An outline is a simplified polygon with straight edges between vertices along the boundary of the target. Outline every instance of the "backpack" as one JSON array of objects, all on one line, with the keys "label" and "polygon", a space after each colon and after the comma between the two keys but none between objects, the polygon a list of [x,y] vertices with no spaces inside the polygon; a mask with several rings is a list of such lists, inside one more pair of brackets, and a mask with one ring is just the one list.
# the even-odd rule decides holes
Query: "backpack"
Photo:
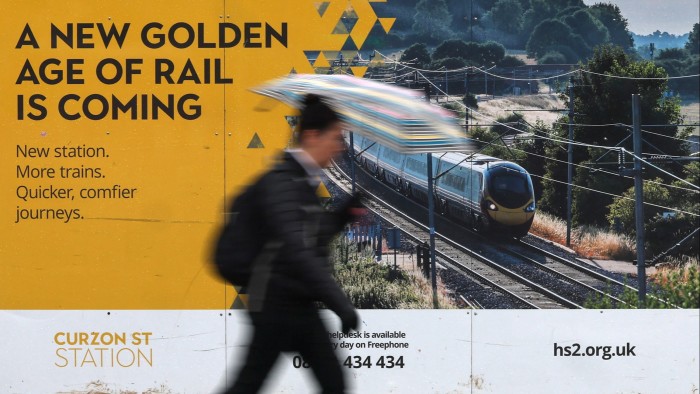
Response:
[{"label": "backpack", "polygon": [[265,246],[266,241],[264,227],[264,220],[257,196],[258,181],[234,199],[230,212],[230,219],[221,232],[215,248],[214,259],[215,266],[220,276],[236,286],[248,286],[251,277],[255,261]]}]

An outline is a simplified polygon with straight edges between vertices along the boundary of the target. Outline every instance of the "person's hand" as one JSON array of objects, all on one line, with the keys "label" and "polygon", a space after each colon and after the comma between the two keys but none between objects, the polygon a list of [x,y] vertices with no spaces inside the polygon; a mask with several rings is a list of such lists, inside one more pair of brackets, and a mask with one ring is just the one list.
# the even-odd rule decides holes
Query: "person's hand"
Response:
[{"label": "person's hand", "polygon": [[353,310],[341,317],[342,333],[347,334],[352,330],[358,331],[359,325],[359,317],[356,311]]}]

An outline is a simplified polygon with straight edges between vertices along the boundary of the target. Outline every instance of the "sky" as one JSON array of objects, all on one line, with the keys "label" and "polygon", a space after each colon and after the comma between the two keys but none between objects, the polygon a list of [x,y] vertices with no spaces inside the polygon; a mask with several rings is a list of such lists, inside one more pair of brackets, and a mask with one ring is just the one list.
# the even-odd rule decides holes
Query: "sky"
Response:
[{"label": "sky", "polygon": [[671,34],[680,35],[690,32],[694,24],[700,22],[700,2],[697,0],[584,0],[584,4],[591,5],[602,2],[616,4],[620,9],[622,14],[628,21],[629,30],[637,34],[644,35],[652,33],[656,30],[663,32],[665,31]]}]

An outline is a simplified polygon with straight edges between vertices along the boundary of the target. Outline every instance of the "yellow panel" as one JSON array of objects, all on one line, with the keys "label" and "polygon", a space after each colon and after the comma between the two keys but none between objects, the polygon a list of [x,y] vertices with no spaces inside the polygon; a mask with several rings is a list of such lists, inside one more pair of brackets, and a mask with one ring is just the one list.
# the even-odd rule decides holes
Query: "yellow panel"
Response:
[{"label": "yellow panel", "polygon": [[[213,242],[231,197],[263,170],[290,141],[291,129],[285,117],[296,113],[287,106],[265,101],[248,90],[268,79],[288,74],[292,68],[301,73],[314,71],[303,51],[339,52],[348,36],[330,34],[349,2],[333,0],[321,17],[312,0],[296,2],[227,0],[196,3],[184,0],[112,1],[75,0],[71,2],[6,0],[3,4],[0,67],[1,105],[0,202],[0,309],[208,309],[230,307],[237,292],[221,282],[211,270],[209,260]],[[105,78],[115,76],[112,60],[119,65],[135,61],[132,81],[100,82],[95,75],[99,64],[106,61]],[[237,45],[225,49],[216,44],[220,23],[235,23],[243,37]],[[114,39],[106,46],[98,28],[113,26],[120,30],[128,26],[121,48]],[[51,43],[51,24],[64,33],[73,26],[73,48],[59,40],[53,49]],[[94,148],[99,157],[55,157],[65,146],[68,154],[81,147]],[[173,82],[156,80],[156,62],[164,68],[172,67]],[[361,18],[354,30],[360,29],[368,6],[367,1],[352,1]],[[81,198],[80,189],[114,195],[119,198]],[[65,69],[69,58],[82,73],[71,75],[75,83],[68,83]],[[155,98],[172,111],[172,117],[161,109],[156,120],[151,106]],[[113,96],[122,106],[133,105],[135,112],[118,111],[112,120]],[[157,33],[165,33],[166,44],[149,49],[142,40],[157,41]],[[58,219],[18,219],[18,214],[60,215]],[[41,82],[32,84],[30,72],[21,72],[27,60]],[[60,64],[49,64],[43,77],[39,72],[42,61],[55,58]],[[29,34],[21,35],[28,23],[39,48],[33,48]],[[21,193],[46,192],[45,198],[23,198]],[[151,21],[163,24],[142,36],[142,31]],[[261,142],[256,149],[247,149],[255,134]],[[233,83],[213,83],[217,72],[222,79],[232,78]],[[46,117],[38,120],[29,119],[41,114],[40,104],[45,105]],[[226,41],[231,40],[236,30],[224,28]],[[73,168],[67,175],[79,177],[61,177],[61,167]],[[265,32],[281,33],[285,25],[284,41]],[[173,43],[168,41],[168,29],[175,27]],[[61,100],[66,100],[65,115],[58,111]],[[48,149],[48,157],[35,157],[41,149]],[[101,115],[103,96],[106,101],[107,114]],[[38,173],[37,178],[22,178],[27,172]],[[192,33],[193,45],[187,46],[189,28]],[[71,189],[71,195],[60,195],[62,189]],[[15,49],[22,36],[25,46]],[[62,81],[49,80],[56,78],[63,69]],[[28,80],[16,83],[21,74]]]},{"label": "yellow panel", "polygon": [[358,48],[361,48],[375,24],[377,20],[376,15],[371,5],[367,1],[359,0],[352,1],[352,5],[359,17],[358,21],[352,30],[351,35]]},{"label": "yellow panel", "polygon": [[[175,83],[188,58],[202,80],[206,58],[214,69],[214,60],[225,57],[222,48],[177,49],[168,44],[156,50],[145,47],[140,32],[148,22],[159,21],[166,28],[180,21],[203,22],[205,36],[214,37],[223,9],[221,3],[209,2],[192,7],[190,2],[172,0],[103,2],[83,0],[67,3],[47,1],[6,1],[1,17],[3,28],[0,75],[3,103],[0,109],[1,140],[5,151],[0,157],[0,202],[0,309],[189,309],[222,307],[224,287],[210,272],[207,257],[215,225],[220,219],[223,190],[224,84]],[[39,75],[40,63],[52,57],[61,62],[48,70],[66,69],[67,59],[80,59],[75,68],[84,70],[73,78],[85,82],[69,84],[64,70],[64,80],[51,84],[26,82],[15,84],[27,59]],[[112,84],[100,82],[95,75],[99,63],[108,57],[124,65],[127,59],[143,59],[131,83],[122,80]],[[24,96],[26,113],[39,113],[27,108],[28,97],[37,93],[45,96],[46,117],[41,120],[19,119],[17,96]],[[98,25],[122,27],[129,23],[121,49],[112,41],[106,49]],[[172,62],[174,83],[155,83],[156,58]],[[51,23],[63,31],[74,26],[73,48],[59,40],[52,49]],[[71,219],[17,219],[18,212],[55,216],[59,209],[72,211]],[[174,119],[161,110],[156,121],[151,106],[154,97],[167,103],[172,94]],[[40,48],[27,45],[15,50],[15,44],[28,23]],[[135,97],[135,112],[119,113],[112,120],[113,97],[125,104]],[[71,190],[71,194],[48,193],[41,198],[22,198],[24,191],[40,189]],[[55,157],[80,152],[73,148],[92,148],[99,157]],[[18,172],[17,167],[47,170],[34,179]],[[48,157],[31,157],[33,149],[47,149]],[[115,77],[114,66],[105,66],[104,77]],[[66,98],[65,117],[58,112],[61,100]],[[184,28],[174,38],[186,42]],[[93,193],[104,193],[101,198],[91,198]],[[79,31],[78,22],[88,23]],[[202,109],[197,117],[195,106]]]}]

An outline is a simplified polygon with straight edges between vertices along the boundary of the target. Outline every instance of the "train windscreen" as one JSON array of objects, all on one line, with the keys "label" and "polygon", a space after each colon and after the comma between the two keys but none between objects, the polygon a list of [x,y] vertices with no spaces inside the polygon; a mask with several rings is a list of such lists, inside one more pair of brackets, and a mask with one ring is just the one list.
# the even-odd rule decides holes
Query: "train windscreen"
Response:
[{"label": "train windscreen", "polygon": [[530,200],[532,193],[528,179],[526,174],[516,170],[508,168],[498,168],[491,171],[489,183],[489,192],[495,202],[509,209],[513,209],[524,206]]}]

